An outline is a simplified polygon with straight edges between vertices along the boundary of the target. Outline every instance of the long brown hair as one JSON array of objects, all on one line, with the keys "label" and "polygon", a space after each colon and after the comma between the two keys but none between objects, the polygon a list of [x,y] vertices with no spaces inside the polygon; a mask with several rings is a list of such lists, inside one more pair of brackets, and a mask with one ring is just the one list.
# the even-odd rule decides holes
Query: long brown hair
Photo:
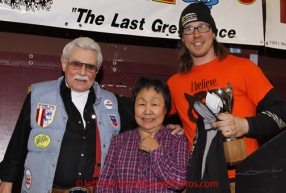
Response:
[{"label": "long brown hair", "polygon": [[[177,49],[178,53],[178,59],[179,63],[178,70],[177,68],[178,73],[188,73],[193,65],[193,61],[189,52],[189,51],[185,45],[182,41],[179,41]],[[227,55],[227,52],[224,46],[215,39],[214,37],[213,44],[215,54],[219,59],[220,61],[225,59]]]}]

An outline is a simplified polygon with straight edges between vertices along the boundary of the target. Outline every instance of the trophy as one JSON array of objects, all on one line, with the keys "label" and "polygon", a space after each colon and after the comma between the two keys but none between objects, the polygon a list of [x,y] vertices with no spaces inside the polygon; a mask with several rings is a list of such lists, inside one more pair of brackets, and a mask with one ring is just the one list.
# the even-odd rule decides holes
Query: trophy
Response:
[{"label": "trophy", "polygon": [[[209,90],[208,93],[206,103],[207,105],[215,114],[228,112],[231,113],[233,104],[233,93],[232,86],[231,82],[229,82],[227,87],[223,88],[219,88],[214,90]],[[248,154],[247,151],[245,141],[242,137],[240,138],[226,138],[223,144],[226,161],[229,167],[230,166],[234,166],[241,162],[242,160],[246,158]],[[214,101],[218,101],[219,102],[214,102]],[[207,102],[210,101],[212,102]]]},{"label": "trophy", "polygon": [[223,88],[219,88],[214,90],[209,90],[208,92],[213,95],[216,95],[221,101],[222,106],[220,106],[218,113],[228,112],[231,113],[233,104],[233,97],[232,86],[231,82],[229,82],[227,87]]}]

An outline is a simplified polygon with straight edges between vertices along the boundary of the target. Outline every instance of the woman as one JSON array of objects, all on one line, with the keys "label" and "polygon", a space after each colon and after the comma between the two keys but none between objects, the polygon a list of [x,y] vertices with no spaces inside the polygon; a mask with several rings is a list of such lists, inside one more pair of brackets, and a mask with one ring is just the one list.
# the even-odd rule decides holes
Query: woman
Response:
[{"label": "woman", "polygon": [[164,81],[158,78],[151,79],[147,77],[141,77],[138,81],[133,92],[133,99],[135,114],[135,119],[138,125],[137,129],[125,132],[117,136],[112,140],[110,148],[97,185],[96,193],[106,192],[110,193],[115,192],[133,193],[138,192],[177,192],[181,190],[185,187],[188,164],[189,152],[187,138],[183,135],[172,135],[171,130],[162,125],[165,117],[169,112],[171,107],[171,100],[169,88]]}]

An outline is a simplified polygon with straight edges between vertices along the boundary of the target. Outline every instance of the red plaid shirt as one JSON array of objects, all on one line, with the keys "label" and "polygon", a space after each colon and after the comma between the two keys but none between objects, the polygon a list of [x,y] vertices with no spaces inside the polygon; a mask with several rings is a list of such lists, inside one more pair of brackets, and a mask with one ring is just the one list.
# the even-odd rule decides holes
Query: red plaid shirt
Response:
[{"label": "red plaid shirt", "polygon": [[155,138],[161,146],[150,153],[143,151],[138,148],[141,138],[138,129],[125,132],[113,138],[108,154],[105,161],[99,181],[97,185],[96,193],[113,193],[115,192],[134,193],[138,192],[143,193],[157,192],[155,193],[165,192],[163,193],[174,192],[183,189],[186,183],[186,179],[188,166],[189,152],[188,142],[185,135],[171,135],[172,130],[165,127],[155,134]]}]

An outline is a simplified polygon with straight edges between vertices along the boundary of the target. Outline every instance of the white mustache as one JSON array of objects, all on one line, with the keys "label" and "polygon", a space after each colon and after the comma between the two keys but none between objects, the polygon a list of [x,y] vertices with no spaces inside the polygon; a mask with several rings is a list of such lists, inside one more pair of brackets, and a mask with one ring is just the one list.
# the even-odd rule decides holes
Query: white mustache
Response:
[{"label": "white mustache", "polygon": [[77,79],[78,80],[84,80],[88,81],[89,80],[87,76],[77,75],[76,74],[73,78],[73,80]]}]

